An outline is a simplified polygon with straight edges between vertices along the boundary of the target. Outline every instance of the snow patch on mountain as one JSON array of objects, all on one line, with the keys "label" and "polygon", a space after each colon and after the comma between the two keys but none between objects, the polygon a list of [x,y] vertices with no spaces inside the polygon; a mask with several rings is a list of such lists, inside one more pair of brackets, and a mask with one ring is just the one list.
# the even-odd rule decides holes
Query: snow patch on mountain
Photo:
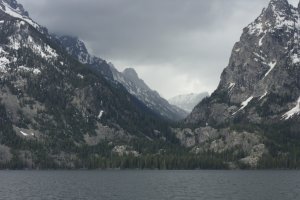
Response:
[{"label": "snow patch on mountain", "polygon": [[264,77],[267,77],[269,73],[273,70],[277,63],[276,61],[273,61],[268,64],[268,65],[270,68],[267,73],[266,73]]},{"label": "snow patch on mountain", "polygon": [[263,40],[265,36],[264,34],[260,39],[259,42],[259,46],[262,46],[263,44]]},{"label": "snow patch on mountain", "polygon": [[263,24],[261,23],[252,23],[247,27],[249,28],[249,32],[247,32],[251,35],[256,34],[254,35],[259,35],[263,33],[264,33],[263,28]]},{"label": "snow patch on mountain", "polygon": [[258,99],[261,100],[267,96],[268,92],[267,91]]},{"label": "snow patch on mountain", "polygon": [[10,37],[9,38],[10,45],[7,46],[14,50],[19,50],[21,47],[21,42],[20,44],[21,37],[19,34],[18,36]]},{"label": "snow patch on mountain", "polygon": [[23,14],[19,9],[15,9],[10,6],[10,5],[5,2],[2,2],[2,5],[4,5],[4,7],[3,9],[0,5],[0,9],[1,9],[7,14],[15,18],[21,19],[22,20],[26,22],[35,28],[38,29],[41,27],[35,22],[27,16],[23,15]]},{"label": "snow patch on mountain", "polygon": [[[58,55],[55,50],[50,47],[49,45],[44,45],[46,46],[41,45],[37,42],[30,36],[28,36],[27,40],[22,39],[22,35],[18,34],[11,37],[9,37],[9,45],[6,45],[10,48],[14,50],[19,50],[22,46],[23,48],[25,47],[29,48],[35,53],[39,55],[43,58],[49,59],[53,59],[58,57]],[[21,43],[22,40],[22,45]]]},{"label": "snow patch on mountain", "polygon": [[41,70],[37,68],[31,68],[23,66],[19,66],[18,69],[18,71],[28,72],[32,73],[36,75],[41,74]]},{"label": "snow patch on mountain", "polygon": [[248,106],[248,104],[252,101],[254,97],[252,96],[250,97],[243,102],[241,104],[241,108],[237,111],[232,114],[234,115]]},{"label": "snow patch on mountain", "polygon": [[235,87],[236,83],[230,83],[228,87],[229,91],[233,91],[231,90]]},{"label": "snow patch on mountain", "polygon": [[84,79],[84,76],[81,74],[77,74],[77,77],[81,79]]},{"label": "snow patch on mountain", "polygon": [[101,110],[98,115],[97,118],[100,120],[102,117],[104,113],[104,112],[105,111]]},{"label": "snow patch on mountain", "polygon": [[7,65],[11,62],[5,57],[0,57],[0,72],[5,73],[7,72]]},{"label": "snow patch on mountain", "polygon": [[291,57],[293,65],[294,64],[300,63],[300,59],[298,54],[293,54]]},{"label": "snow patch on mountain", "polygon": [[263,56],[258,54],[259,53],[254,52],[253,54],[259,58],[260,60],[265,61],[267,59]]},{"label": "snow patch on mountain", "polygon": [[285,120],[287,120],[291,118],[296,115],[299,115],[300,113],[300,96],[297,101],[296,106],[282,116]]},{"label": "snow patch on mountain", "polygon": [[34,52],[40,55],[41,55],[42,58],[47,58],[45,59],[53,58],[57,58],[58,56],[58,55],[54,49],[53,49],[48,45],[43,46],[38,44],[39,43],[35,42],[31,36],[29,36],[27,41],[27,46],[31,48],[33,51]]},{"label": "snow patch on mountain", "polygon": [[21,134],[26,137],[27,136],[29,136],[29,134],[23,131],[20,131]]}]

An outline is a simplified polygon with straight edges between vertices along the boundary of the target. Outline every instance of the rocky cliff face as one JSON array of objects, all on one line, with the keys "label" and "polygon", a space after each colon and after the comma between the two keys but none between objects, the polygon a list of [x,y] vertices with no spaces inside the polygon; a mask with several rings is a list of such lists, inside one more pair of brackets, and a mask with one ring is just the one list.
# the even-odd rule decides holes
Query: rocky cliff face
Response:
[{"label": "rocky cliff face", "polygon": [[[203,100],[184,121],[185,126],[194,127],[193,129],[180,129],[175,131],[184,145],[198,146],[197,148],[209,150],[213,148],[228,150],[226,143],[231,136],[236,139],[231,141],[247,152],[240,161],[255,167],[264,154],[274,158],[282,157],[288,160],[293,153],[286,142],[296,145],[300,129],[299,125],[300,117],[299,101],[300,97],[300,48],[299,43],[300,35],[300,8],[295,8],[289,4],[287,0],[271,0],[268,6],[262,12],[259,17],[245,28],[239,42],[234,45],[228,66],[224,70],[218,87],[211,96]],[[245,141],[239,139],[246,132],[253,135],[247,139],[250,145],[245,149]],[[210,140],[203,141],[199,138],[208,137]]]},{"label": "rocky cliff face", "polygon": [[266,9],[264,9],[259,17],[245,28],[239,42],[235,43],[232,53],[229,64],[222,73],[220,83],[217,89],[210,97],[199,104],[190,116],[186,119],[186,123],[203,125],[207,123],[213,125],[220,125],[232,121],[237,120],[253,123],[260,123],[267,122],[274,123],[293,118],[299,118],[297,110],[300,93],[300,66],[299,31],[300,25],[299,12],[299,8],[294,8],[285,0],[272,0]]},{"label": "rocky cliff face", "polygon": [[85,45],[82,41],[75,37],[69,36],[59,36],[53,35],[53,38],[57,40],[57,42],[61,44],[61,45],[72,57],[76,59],[83,64],[88,65],[94,72],[99,74],[104,77],[109,81],[113,80],[113,76],[108,63],[104,60],[100,58],[90,55]]}]

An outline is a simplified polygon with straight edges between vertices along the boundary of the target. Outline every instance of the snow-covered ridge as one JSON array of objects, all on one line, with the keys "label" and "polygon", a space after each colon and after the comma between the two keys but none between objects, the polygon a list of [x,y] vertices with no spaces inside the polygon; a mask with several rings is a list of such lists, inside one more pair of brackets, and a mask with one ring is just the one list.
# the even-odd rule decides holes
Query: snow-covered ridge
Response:
[{"label": "snow-covered ridge", "polygon": [[[298,30],[300,28],[299,15],[297,8],[296,8],[291,5],[280,2],[275,1],[271,1],[271,2],[268,8],[263,9],[262,13],[261,14],[255,21],[251,23],[247,26],[249,35],[254,35],[260,37],[259,41],[258,42],[258,46],[262,46],[263,44],[263,40],[267,32],[273,32],[276,30],[286,28],[287,32],[292,32],[295,28],[295,26]],[[268,15],[272,14],[274,20],[263,20],[267,12],[267,16]]]},{"label": "snow-covered ridge", "polygon": [[3,6],[4,7],[0,6],[0,10],[4,11],[7,14],[15,18],[21,19],[22,20],[26,22],[32,26],[37,29],[40,29],[40,26],[35,22],[27,16],[23,14],[22,13],[19,9],[15,9],[13,8],[7,3],[3,1],[1,2],[0,2]]},{"label": "snow-covered ridge", "polygon": [[291,118],[296,115],[299,115],[300,113],[300,97],[299,97],[296,103],[296,106],[282,116],[285,120],[287,120]]}]

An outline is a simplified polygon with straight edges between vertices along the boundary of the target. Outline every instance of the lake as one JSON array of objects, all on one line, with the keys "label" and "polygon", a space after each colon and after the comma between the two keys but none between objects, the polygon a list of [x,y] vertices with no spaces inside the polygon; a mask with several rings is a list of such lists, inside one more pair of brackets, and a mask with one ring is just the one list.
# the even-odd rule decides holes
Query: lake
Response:
[{"label": "lake", "polygon": [[11,200],[58,200],[62,199],[67,200],[93,200],[97,199],[110,200],[218,200],[287,200],[300,199],[300,171],[125,171],[109,170],[107,171],[0,171],[0,199]]}]

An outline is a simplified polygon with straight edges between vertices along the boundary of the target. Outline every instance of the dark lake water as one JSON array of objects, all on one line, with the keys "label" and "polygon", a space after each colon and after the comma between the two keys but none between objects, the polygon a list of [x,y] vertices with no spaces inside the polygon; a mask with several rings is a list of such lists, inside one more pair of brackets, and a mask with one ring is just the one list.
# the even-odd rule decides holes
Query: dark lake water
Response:
[{"label": "dark lake water", "polygon": [[72,200],[83,200],[87,199],[92,200],[98,199],[109,200],[218,200],[300,200],[300,171],[0,171],[0,199],[11,200],[51,200],[61,199]]}]

